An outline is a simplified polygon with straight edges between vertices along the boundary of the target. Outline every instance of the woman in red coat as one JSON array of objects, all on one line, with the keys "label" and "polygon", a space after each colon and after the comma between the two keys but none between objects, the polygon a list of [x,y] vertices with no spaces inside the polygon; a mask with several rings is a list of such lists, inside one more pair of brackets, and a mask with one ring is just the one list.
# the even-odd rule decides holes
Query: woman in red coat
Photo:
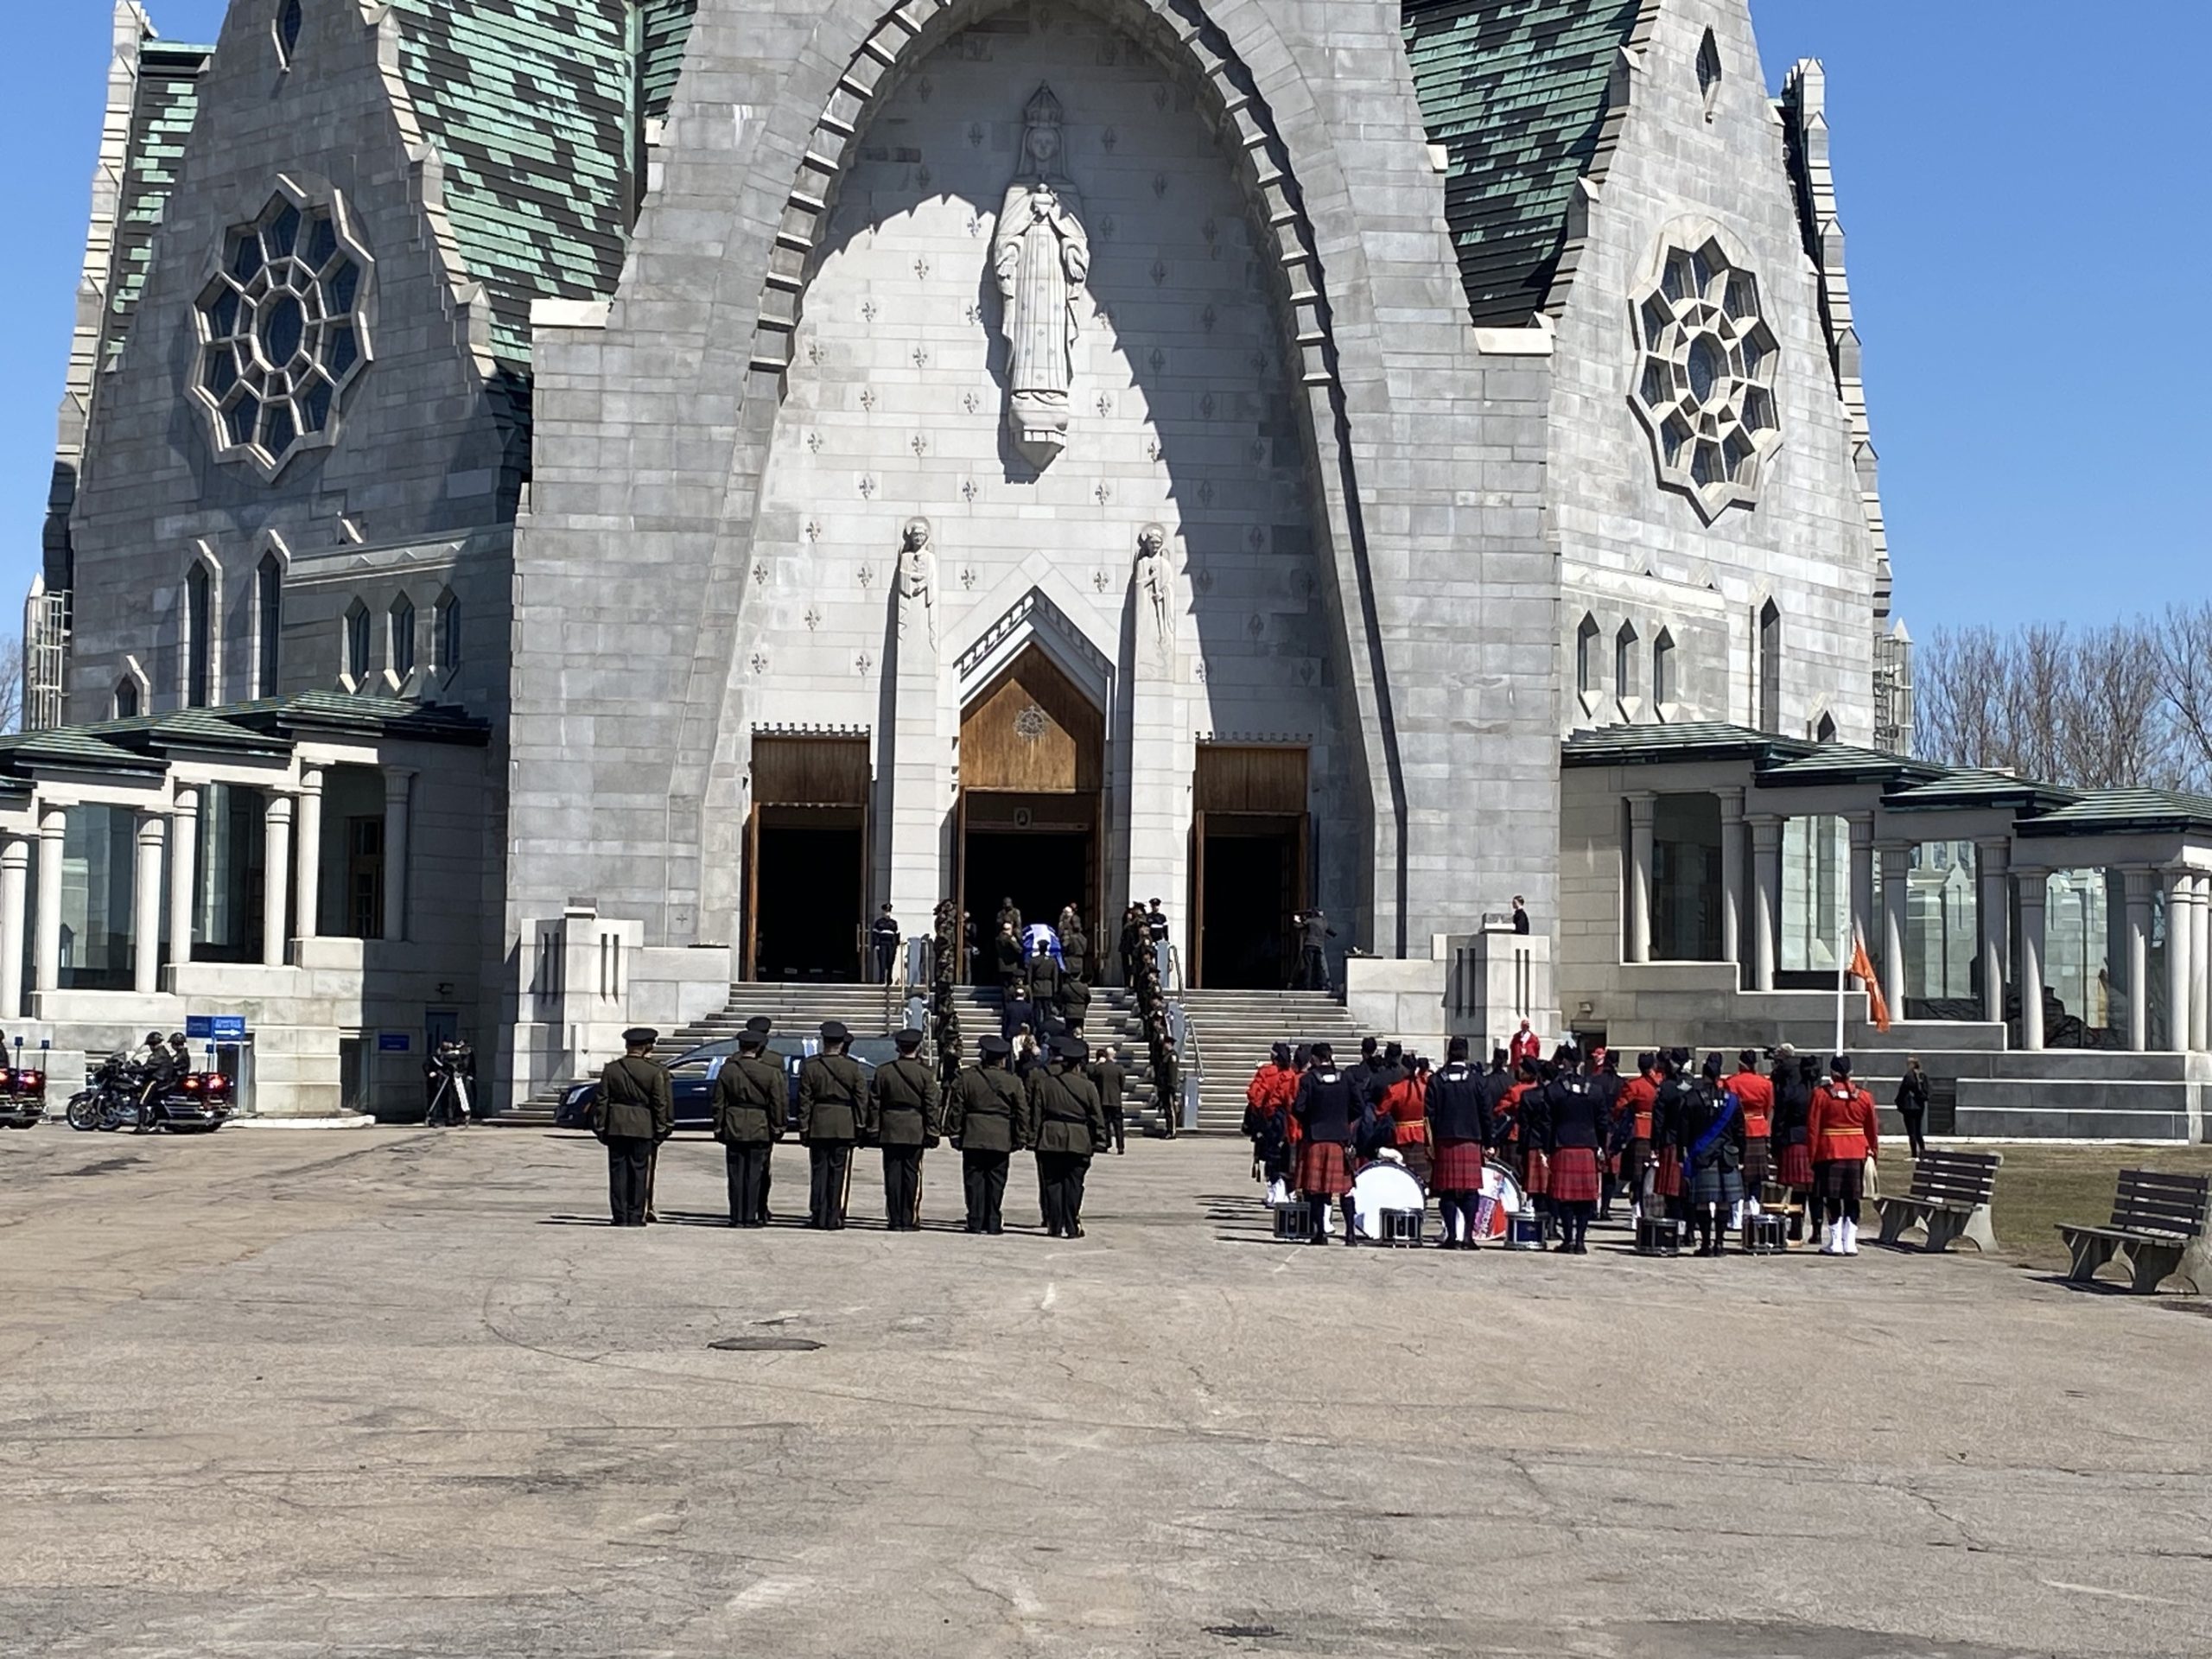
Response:
[{"label": "woman in red coat", "polygon": [[1821,1249],[1825,1255],[1857,1255],[1857,1236],[1866,1161],[1878,1158],[1878,1113],[1872,1096],[1851,1082],[1852,1062],[1840,1055],[1831,1064],[1831,1079],[1813,1095],[1808,1128],[1811,1155],[1820,1175],[1825,1207],[1833,1222],[1823,1229]]}]

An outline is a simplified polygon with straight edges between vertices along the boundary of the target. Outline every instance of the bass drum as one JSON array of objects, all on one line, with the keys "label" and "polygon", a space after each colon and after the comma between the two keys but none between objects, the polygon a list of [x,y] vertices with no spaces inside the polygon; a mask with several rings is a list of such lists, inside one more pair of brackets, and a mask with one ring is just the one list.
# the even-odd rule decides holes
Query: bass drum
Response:
[{"label": "bass drum", "polygon": [[1381,1216],[1384,1211],[1425,1211],[1427,1196],[1420,1180],[1403,1164],[1387,1160],[1369,1164],[1358,1171],[1353,1179],[1351,1197],[1354,1212],[1354,1224],[1360,1237],[1378,1241],[1385,1235]]},{"label": "bass drum", "polygon": [[95,1130],[99,1127],[102,1114],[102,1103],[98,1090],[86,1090],[72,1096],[66,1111],[67,1122],[73,1129],[88,1132]]},{"label": "bass drum", "polygon": [[1517,1176],[1508,1166],[1494,1161],[1486,1161],[1476,1219],[1483,1242],[1503,1240],[1507,1236],[1512,1217],[1519,1213],[1528,1200]]}]

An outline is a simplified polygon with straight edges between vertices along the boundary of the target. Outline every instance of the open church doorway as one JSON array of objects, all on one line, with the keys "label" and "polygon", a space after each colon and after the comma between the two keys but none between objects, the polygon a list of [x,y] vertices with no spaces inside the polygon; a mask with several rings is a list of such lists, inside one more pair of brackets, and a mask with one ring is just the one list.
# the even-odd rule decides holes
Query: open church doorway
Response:
[{"label": "open church doorway", "polygon": [[868,739],[842,736],[754,738],[753,754],[753,804],[747,833],[744,976],[748,980],[857,982],[862,978],[862,950],[868,917],[868,806],[871,772]]},{"label": "open church doorway", "polygon": [[1003,901],[1011,899],[1027,922],[1056,923],[1062,907],[1071,903],[1080,907],[1095,960],[1100,938],[1105,723],[1102,712],[1039,647],[1032,645],[982,690],[963,712],[960,744],[960,790],[957,825],[959,901],[976,923],[985,976],[990,975],[995,919]]},{"label": "open church doorway", "polygon": [[1290,918],[1310,902],[1311,836],[1306,803],[1308,754],[1303,747],[1208,745],[1198,749],[1192,837],[1192,956],[1187,976],[1193,987],[1219,989],[1280,989],[1291,984],[1298,964]]}]

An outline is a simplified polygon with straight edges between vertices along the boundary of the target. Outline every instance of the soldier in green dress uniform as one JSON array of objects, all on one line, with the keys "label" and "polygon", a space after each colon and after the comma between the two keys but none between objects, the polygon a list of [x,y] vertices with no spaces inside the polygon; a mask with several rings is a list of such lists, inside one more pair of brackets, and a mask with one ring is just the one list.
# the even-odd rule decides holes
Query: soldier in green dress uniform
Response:
[{"label": "soldier in green dress uniform", "polygon": [[751,1228],[766,1227],[772,1145],[785,1133],[786,1084],[781,1060],[765,1050],[772,1024],[763,1017],[750,1020],[739,1039],[739,1053],[725,1063],[717,1075],[715,1105],[715,1134],[725,1147],[731,1226]]},{"label": "soldier in green dress uniform", "polygon": [[1025,1087],[1007,1066],[1013,1046],[1001,1036],[985,1035],[978,1044],[979,1061],[960,1071],[949,1098],[944,1128],[945,1136],[962,1154],[966,1205],[966,1230],[972,1234],[1003,1234],[1002,1203],[1012,1154],[1023,1148],[1027,1108]]},{"label": "soldier in green dress uniform", "polygon": [[832,1231],[844,1227],[851,1156],[868,1110],[868,1081],[860,1065],[846,1052],[851,1035],[843,1023],[830,1020],[819,1027],[823,1052],[804,1060],[799,1074],[799,1134],[810,1154],[810,1176],[809,1227]]},{"label": "soldier in green dress uniform", "polygon": [[918,1230],[922,1166],[925,1149],[938,1141],[939,1084],[929,1067],[918,1058],[925,1033],[909,1027],[895,1034],[899,1058],[875,1071],[863,1136],[881,1147],[888,1230]]}]

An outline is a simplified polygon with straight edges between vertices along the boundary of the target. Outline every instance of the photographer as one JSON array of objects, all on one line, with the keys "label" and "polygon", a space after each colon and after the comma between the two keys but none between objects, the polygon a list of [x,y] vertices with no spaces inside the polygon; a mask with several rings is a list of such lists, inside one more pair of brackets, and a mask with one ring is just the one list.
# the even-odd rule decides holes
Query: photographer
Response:
[{"label": "photographer", "polygon": [[466,1128],[473,1115],[474,1061],[473,1048],[455,1038],[439,1042],[424,1067],[427,1099],[425,1124]]}]

